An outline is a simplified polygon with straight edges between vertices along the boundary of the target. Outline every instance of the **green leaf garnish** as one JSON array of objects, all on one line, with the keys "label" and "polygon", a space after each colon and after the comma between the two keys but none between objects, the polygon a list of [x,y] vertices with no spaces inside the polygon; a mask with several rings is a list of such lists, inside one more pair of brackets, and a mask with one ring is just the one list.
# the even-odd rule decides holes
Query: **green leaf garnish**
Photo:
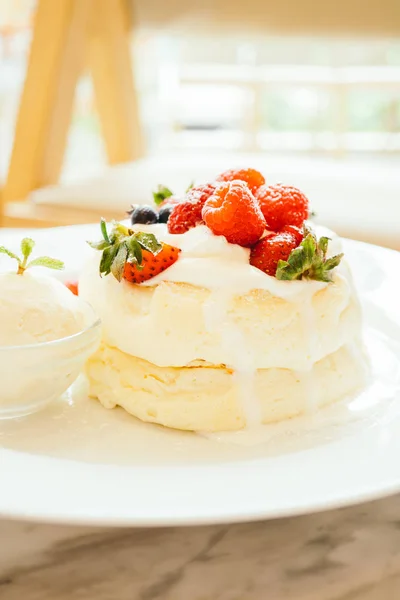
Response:
[{"label": "green leaf garnish", "polygon": [[155,235],[150,233],[138,232],[135,236],[135,238],[144,249],[149,251],[155,255],[161,252],[162,246],[157,239]]},{"label": "green leaf garnish", "polygon": [[87,242],[93,249],[98,250],[103,250],[108,247],[110,246],[110,242],[108,242],[103,239],[98,242],[91,242],[89,241]]},{"label": "green leaf garnish", "polygon": [[153,199],[156,205],[160,205],[164,200],[173,195],[173,193],[170,189],[163,185],[158,185],[157,189],[153,194]]},{"label": "green leaf garnish", "polygon": [[102,254],[99,267],[100,275],[107,275],[111,273],[111,269],[113,261],[118,251],[118,244],[113,246],[109,246],[105,248]]},{"label": "green leaf garnish", "polygon": [[104,241],[108,243],[109,244],[111,243],[108,235],[106,221],[102,218],[101,217],[100,226]]},{"label": "green leaf garnish", "polygon": [[143,269],[143,250],[144,250],[156,255],[162,250],[162,244],[159,242],[154,234],[145,232],[136,232],[122,224],[118,222],[113,222],[111,231],[108,234],[106,222],[102,219],[100,225],[103,239],[97,242],[87,242],[91,247],[102,252],[99,268],[100,276],[106,276],[111,273],[120,282],[123,275],[125,265],[127,262],[134,263],[139,270]]},{"label": "green leaf garnish", "polygon": [[27,261],[32,252],[35,245],[35,243],[33,239],[29,238],[24,238],[21,242],[21,250],[24,260]]},{"label": "green leaf garnish", "polygon": [[143,258],[142,248],[139,242],[136,238],[136,236],[131,236],[126,242],[126,244],[130,253],[131,262],[135,262],[138,267],[141,267]]},{"label": "green leaf garnish", "polygon": [[332,282],[332,270],[339,265],[343,256],[343,252],[330,258],[326,258],[330,238],[322,237],[318,240],[310,228],[304,227],[304,238],[300,245],[293,250],[286,261],[280,260],[277,265],[276,278],[282,280],[295,280],[306,279],[327,282]]},{"label": "green leaf garnish", "polygon": [[17,274],[22,275],[26,269],[37,266],[40,266],[53,269],[60,270],[64,269],[64,264],[62,261],[45,256],[39,257],[28,262],[28,260],[36,243],[30,238],[23,238],[20,245],[22,256],[21,258],[3,246],[0,246],[0,253],[6,254],[11,258],[17,261],[18,265]]},{"label": "green leaf garnish", "polygon": [[64,263],[60,260],[45,256],[43,256],[32,260],[27,264],[25,268],[29,268],[35,266],[40,266],[48,268],[55,270],[64,270]]},{"label": "green leaf garnish", "polygon": [[11,258],[15,260],[20,264],[21,262],[20,258],[15,254],[3,246],[0,246],[0,253],[5,254]]},{"label": "green leaf garnish", "polygon": [[188,186],[185,191],[185,193],[188,193],[194,186],[194,181],[192,181]]},{"label": "green leaf garnish", "polygon": [[128,254],[128,249],[126,244],[122,242],[119,247],[114,259],[111,264],[111,272],[120,283],[127,258]]}]

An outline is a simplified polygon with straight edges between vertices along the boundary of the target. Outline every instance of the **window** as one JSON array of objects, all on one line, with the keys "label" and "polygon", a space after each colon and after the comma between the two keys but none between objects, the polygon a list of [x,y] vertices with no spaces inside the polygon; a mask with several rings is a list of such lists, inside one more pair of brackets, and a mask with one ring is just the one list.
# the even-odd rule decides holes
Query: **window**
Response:
[{"label": "window", "polygon": [[[368,41],[257,37],[242,39],[236,36],[166,35],[159,32],[141,31],[132,38],[132,53],[143,127],[149,154],[216,150],[321,154],[344,157],[356,154],[372,154],[387,158],[400,154],[400,41],[391,39]],[[31,0],[5,0],[0,15],[0,178],[5,175],[10,154],[19,95],[22,87],[35,2]],[[85,76],[78,87],[64,170],[65,176],[93,173],[106,162],[96,115],[90,78]]]}]

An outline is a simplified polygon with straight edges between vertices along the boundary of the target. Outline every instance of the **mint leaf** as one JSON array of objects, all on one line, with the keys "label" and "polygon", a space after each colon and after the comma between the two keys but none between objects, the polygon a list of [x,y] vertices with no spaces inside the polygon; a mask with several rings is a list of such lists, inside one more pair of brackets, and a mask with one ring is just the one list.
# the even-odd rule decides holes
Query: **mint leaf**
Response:
[{"label": "mint leaf", "polygon": [[21,242],[21,251],[24,258],[24,262],[25,264],[27,260],[32,252],[33,248],[34,248],[35,244],[34,240],[30,238],[23,238]]},{"label": "mint leaf", "polygon": [[164,200],[173,195],[173,193],[170,189],[163,185],[158,185],[157,189],[153,194],[153,199],[156,205],[160,205]]},{"label": "mint leaf", "polygon": [[21,263],[21,261],[20,259],[17,255],[10,251],[6,248],[4,246],[0,246],[0,253],[5,254],[11,258],[16,260],[20,266]]},{"label": "mint leaf", "polygon": [[40,266],[50,268],[56,270],[64,270],[64,263],[60,260],[51,258],[46,256],[42,256],[35,259],[31,261],[27,264],[26,269],[35,266]]},{"label": "mint leaf", "polygon": [[28,268],[36,266],[40,266],[58,270],[62,270],[64,267],[64,263],[59,260],[45,256],[39,257],[27,263],[27,261],[36,243],[30,238],[23,238],[20,245],[21,251],[23,256],[22,260],[15,254],[3,246],[0,246],[0,253],[6,254],[11,258],[16,260],[18,264],[17,275],[23,275],[24,271]]},{"label": "mint leaf", "polygon": [[186,187],[185,193],[188,193],[194,186],[194,181],[192,181],[187,188]]}]

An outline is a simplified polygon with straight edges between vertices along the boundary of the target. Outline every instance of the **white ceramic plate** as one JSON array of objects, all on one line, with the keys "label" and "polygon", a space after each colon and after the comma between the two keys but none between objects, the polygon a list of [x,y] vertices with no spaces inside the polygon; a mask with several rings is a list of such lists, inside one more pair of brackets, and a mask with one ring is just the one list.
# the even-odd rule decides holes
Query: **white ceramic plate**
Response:
[{"label": "white ceramic plate", "polygon": [[[242,521],[299,514],[364,501],[400,490],[400,254],[366,244],[346,242],[345,249],[354,271],[365,314],[365,335],[373,366],[373,381],[367,390],[359,396],[314,414],[276,425],[266,426],[262,441],[254,445],[246,445],[239,435],[224,441],[178,432],[140,423],[119,409],[108,411],[85,395],[85,381],[78,382],[70,393],[44,411],[18,420],[0,422],[0,516],[68,523],[150,526]],[[72,275],[82,259],[83,240],[93,236],[93,227],[77,227],[35,233],[40,249],[64,257],[69,265],[68,277]],[[0,236],[1,242],[15,244],[16,234],[2,231]]]}]

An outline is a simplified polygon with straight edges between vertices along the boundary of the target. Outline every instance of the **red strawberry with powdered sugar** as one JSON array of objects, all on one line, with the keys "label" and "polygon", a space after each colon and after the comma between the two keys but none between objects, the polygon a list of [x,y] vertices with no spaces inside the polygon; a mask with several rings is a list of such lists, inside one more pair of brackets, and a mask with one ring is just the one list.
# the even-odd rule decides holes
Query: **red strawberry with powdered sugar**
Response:
[{"label": "red strawberry with powdered sugar", "polygon": [[115,223],[110,234],[108,233],[105,221],[101,220],[101,230],[104,238],[98,242],[90,243],[91,247],[102,252],[99,268],[100,276],[112,274],[119,281],[124,279],[131,283],[141,283],[152,278],[161,273],[175,263],[179,256],[180,248],[158,241],[154,234],[146,232],[136,232],[119,223]]},{"label": "red strawberry with powdered sugar", "polygon": [[258,268],[269,275],[274,276],[278,279],[287,281],[304,279],[328,282],[333,281],[333,271],[340,264],[343,254],[328,256],[329,238],[323,236],[318,239],[312,230],[304,226],[300,243],[298,229],[292,226],[287,226],[283,232],[270,234],[262,239],[251,249],[250,264]]},{"label": "red strawberry with powdered sugar", "polygon": [[224,182],[236,180],[244,181],[252,192],[255,193],[257,189],[261,186],[265,184],[265,179],[263,175],[258,171],[254,169],[250,168],[244,169],[231,169],[224,172],[217,177],[215,181],[224,181]]},{"label": "red strawberry with powdered sugar", "polygon": [[172,207],[168,220],[168,231],[172,234],[182,234],[202,223],[202,218],[201,214],[202,210],[202,206],[189,201],[184,201]]},{"label": "red strawberry with powdered sugar", "polygon": [[292,251],[298,244],[295,236],[289,232],[281,232],[283,233],[271,234],[258,241],[256,245],[252,248],[250,256],[250,264],[271,276],[275,276],[277,269],[277,265],[280,260],[287,261]]},{"label": "red strawberry with powdered sugar", "polygon": [[309,202],[305,194],[295,187],[279,184],[268,186],[264,185],[258,188],[255,194],[267,223],[268,229],[278,232],[282,230],[285,225],[292,225],[301,227],[309,214]]},{"label": "red strawberry with powdered sugar", "polygon": [[304,229],[300,229],[299,227],[292,225],[285,225],[280,232],[281,233],[289,233],[295,237],[298,246],[301,243],[304,237]]},{"label": "red strawberry with powdered sugar", "polygon": [[185,200],[174,206],[169,216],[168,223],[168,232],[174,234],[181,234],[198,225],[204,223],[202,216],[202,210],[205,203],[214,192],[218,184],[209,183],[208,184],[200,185],[190,188],[186,194]]},{"label": "red strawberry with powdered sugar", "polygon": [[223,235],[229,243],[250,247],[258,241],[263,233],[266,226],[265,220],[257,203],[253,195],[244,181],[233,181],[221,185],[216,189],[213,195],[208,198],[203,208],[202,215],[206,224],[215,235]]},{"label": "red strawberry with powdered sugar", "polygon": [[165,243],[161,242],[162,249],[157,254],[144,250],[142,252],[142,261],[140,266],[135,262],[126,262],[124,268],[122,277],[130,283],[141,283],[154,277],[164,271],[177,261],[180,251],[180,249]]}]

